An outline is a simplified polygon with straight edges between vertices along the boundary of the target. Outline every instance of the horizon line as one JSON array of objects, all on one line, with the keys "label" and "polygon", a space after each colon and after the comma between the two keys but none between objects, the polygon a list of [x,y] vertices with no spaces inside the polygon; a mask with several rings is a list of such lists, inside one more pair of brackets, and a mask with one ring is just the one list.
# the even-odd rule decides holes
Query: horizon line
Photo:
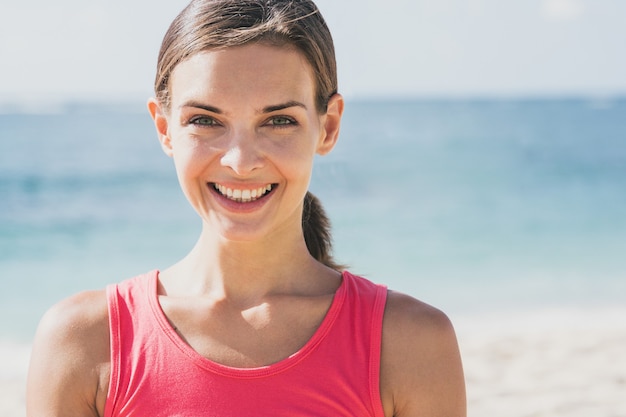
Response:
[{"label": "horizon line", "polygon": [[[389,103],[416,102],[459,102],[521,102],[544,101],[584,101],[602,107],[626,100],[626,92],[604,93],[536,93],[518,94],[488,93],[465,94],[461,93],[453,94],[392,94],[386,95],[372,94],[350,95],[344,96],[348,103],[370,103],[374,102]],[[0,98],[0,115],[23,114],[44,114],[89,113],[93,111],[105,111],[109,113],[140,113],[147,112],[146,105],[148,98],[133,97],[120,95],[121,96],[97,97],[43,97]]]}]

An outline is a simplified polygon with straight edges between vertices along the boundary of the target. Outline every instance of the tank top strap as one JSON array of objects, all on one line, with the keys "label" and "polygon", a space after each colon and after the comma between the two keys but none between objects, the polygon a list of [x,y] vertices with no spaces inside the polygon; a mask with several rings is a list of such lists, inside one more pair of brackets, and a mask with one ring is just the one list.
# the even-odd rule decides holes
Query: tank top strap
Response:
[{"label": "tank top strap", "polygon": [[[386,285],[376,284],[364,278],[345,271],[343,275],[344,283],[347,288],[346,304],[342,310],[344,323],[351,323],[351,332],[355,337],[351,338],[344,335],[344,340],[351,340],[354,345],[349,348],[356,352],[361,352],[362,358],[367,358],[369,374],[365,377],[369,382],[369,396],[372,402],[371,407],[375,416],[384,417],[380,391],[380,365],[382,341],[382,326],[388,291]],[[347,346],[344,351],[346,356],[350,353]],[[349,360],[347,356],[344,360]]]},{"label": "tank top strap", "polygon": [[156,334],[156,323],[148,318],[152,315],[148,301],[152,287],[156,289],[156,283],[158,279],[158,270],[149,272],[106,287],[109,317],[111,364],[111,373],[107,398],[105,406],[105,417],[119,415],[113,411],[118,409],[117,399],[124,398],[132,388],[128,373],[145,366],[145,356],[141,354],[142,347],[151,342],[147,339]]}]

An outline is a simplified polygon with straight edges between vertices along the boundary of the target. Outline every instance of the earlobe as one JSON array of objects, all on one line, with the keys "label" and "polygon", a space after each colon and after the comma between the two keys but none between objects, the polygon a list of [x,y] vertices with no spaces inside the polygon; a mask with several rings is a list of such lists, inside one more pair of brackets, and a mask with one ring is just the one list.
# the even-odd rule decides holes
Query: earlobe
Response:
[{"label": "earlobe", "polygon": [[339,94],[335,94],[330,99],[328,105],[327,112],[324,116],[323,134],[317,150],[317,154],[324,155],[330,152],[334,147],[338,139],[340,128],[341,120],[344,108],[344,98]]},{"label": "earlobe", "polygon": [[170,158],[173,154],[173,151],[169,134],[167,117],[162,109],[161,105],[157,99],[152,98],[148,100],[148,109],[153,120],[154,121],[160,143],[163,150]]}]

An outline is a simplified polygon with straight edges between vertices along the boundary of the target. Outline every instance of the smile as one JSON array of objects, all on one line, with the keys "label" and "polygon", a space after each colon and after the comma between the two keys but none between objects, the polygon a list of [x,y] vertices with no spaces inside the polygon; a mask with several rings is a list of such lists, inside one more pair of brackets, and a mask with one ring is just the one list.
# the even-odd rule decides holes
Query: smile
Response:
[{"label": "smile", "polygon": [[216,183],[211,184],[215,190],[225,197],[233,201],[241,203],[245,203],[255,201],[272,191],[274,185],[270,184],[263,187],[252,189],[232,189]]}]

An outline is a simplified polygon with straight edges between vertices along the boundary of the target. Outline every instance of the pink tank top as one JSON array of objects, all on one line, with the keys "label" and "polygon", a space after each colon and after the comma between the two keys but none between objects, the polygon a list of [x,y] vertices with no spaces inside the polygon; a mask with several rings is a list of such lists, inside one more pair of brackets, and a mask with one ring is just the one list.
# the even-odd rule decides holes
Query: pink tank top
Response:
[{"label": "pink tank top", "polygon": [[379,391],[379,379],[382,321],[386,297],[386,288],[346,272],[329,309],[319,328],[302,349],[280,362],[259,368],[245,369],[228,367],[204,358],[183,341],[169,323],[158,302],[157,292],[158,270],[107,288],[111,337],[111,376],[108,396],[105,407],[105,417],[122,416],[149,417],[195,417],[204,416],[227,417],[269,416],[276,417],[316,417],[365,416],[384,417]]}]

